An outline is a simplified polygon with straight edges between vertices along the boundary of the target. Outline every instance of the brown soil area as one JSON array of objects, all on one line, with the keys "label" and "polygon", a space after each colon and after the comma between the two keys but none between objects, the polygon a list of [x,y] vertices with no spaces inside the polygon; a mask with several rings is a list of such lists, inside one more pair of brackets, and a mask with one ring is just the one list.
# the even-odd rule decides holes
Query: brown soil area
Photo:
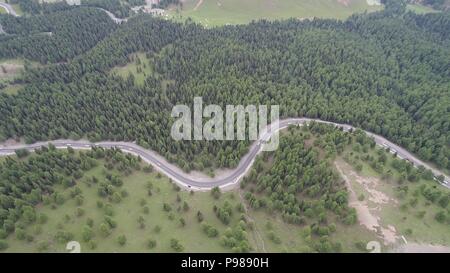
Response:
[{"label": "brown soil area", "polygon": [[[338,171],[345,181],[349,193],[349,205],[356,209],[359,223],[363,226],[372,231],[376,232],[379,237],[383,240],[385,245],[394,244],[400,238],[394,226],[390,225],[385,226],[381,225],[378,212],[383,204],[391,203],[396,204],[396,200],[390,198],[382,192],[378,191],[376,187],[380,181],[375,178],[362,177],[352,170],[350,166],[344,162],[336,160],[335,165]],[[364,190],[366,197],[363,201],[359,200],[356,191],[352,185],[352,181],[358,183]]]}]

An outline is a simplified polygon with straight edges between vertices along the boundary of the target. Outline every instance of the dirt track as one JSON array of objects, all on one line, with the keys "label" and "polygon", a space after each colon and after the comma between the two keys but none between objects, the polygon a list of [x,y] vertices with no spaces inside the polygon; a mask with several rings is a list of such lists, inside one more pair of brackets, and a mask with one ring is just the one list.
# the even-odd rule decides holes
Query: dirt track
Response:
[{"label": "dirt track", "polygon": [[193,10],[195,11],[203,4],[203,0],[199,0]]},{"label": "dirt track", "polygon": [[[392,201],[382,193],[376,190],[374,187],[377,182],[373,179],[364,179],[352,171],[345,170],[341,169],[347,164],[342,162],[335,162],[336,169],[337,169],[341,176],[345,181],[349,193],[349,205],[356,209],[359,223],[368,229],[377,233],[381,239],[383,239],[385,245],[394,244],[400,238],[394,226],[390,225],[382,226],[380,222],[380,218],[377,212],[380,208],[379,206]],[[369,195],[367,199],[371,201],[376,207],[370,206],[366,200],[359,200],[355,191],[352,186],[351,180],[353,180],[361,185]],[[344,174],[348,172],[348,175]]]}]

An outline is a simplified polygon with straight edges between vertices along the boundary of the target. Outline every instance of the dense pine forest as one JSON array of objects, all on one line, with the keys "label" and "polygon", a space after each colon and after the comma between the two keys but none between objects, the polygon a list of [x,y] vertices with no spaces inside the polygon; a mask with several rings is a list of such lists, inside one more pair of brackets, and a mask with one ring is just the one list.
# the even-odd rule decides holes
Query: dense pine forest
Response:
[{"label": "dense pine forest", "polygon": [[[109,11],[117,17],[120,18],[125,18],[132,15],[131,8],[137,6],[146,5],[145,0],[81,0],[79,5],[87,7],[94,7],[104,9]],[[67,10],[78,7],[75,5],[69,5],[66,1],[46,2],[38,0],[9,0],[9,4],[17,4],[23,12],[33,15],[44,14],[49,14],[53,12]]]},{"label": "dense pine forest", "polygon": [[405,2],[409,3],[414,4],[418,3],[419,4],[431,7],[437,10],[449,10],[450,8],[450,2],[447,0],[408,0]]},{"label": "dense pine forest", "polygon": [[[5,30],[18,33],[12,37],[2,37],[0,44],[2,57],[25,57],[46,63],[64,61],[68,63],[49,65],[44,68],[27,70],[22,79],[28,84],[15,96],[0,94],[0,140],[23,137],[29,143],[46,139],[86,137],[95,141],[104,139],[134,141],[159,153],[187,170],[214,167],[233,167],[247,150],[248,142],[175,142],[170,136],[172,106],[178,104],[192,105],[194,96],[202,96],[205,104],[280,104],[282,117],[309,117],[351,124],[384,136],[442,168],[450,169],[450,42],[448,34],[450,16],[449,12],[421,15],[406,12],[403,6],[397,6],[378,13],[355,15],[344,21],[316,19],[312,20],[258,21],[248,25],[228,26],[206,29],[189,21],[183,24],[159,19],[146,15],[139,15],[118,26],[106,21],[106,16],[88,8],[75,8],[67,11],[66,21],[86,15],[79,25],[80,32],[74,32],[51,22],[57,22],[58,13],[43,19],[38,15],[16,20],[8,16],[1,17]],[[122,78],[110,72],[113,67],[131,63],[130,54],[144,51],[152,64],[153,73],[147,75],[144,84],[137,84],[132,77]],[[38,31],[52,31],[52,28],[61,28],[61,34],[36,40],[33,35]],[[20,41],[20,48],[14,40]]]},{"label": "dense pine forest", "polygon": [[[279,211],[285,221],[301,225],[306,223],[305,215],[309,217],[318,216],[319,223],[326,223],[326,210],[330,210],[337,215],[341,222],[348,225],[354,224],[357,220],[356,211],[348,207],[348,194],[338,175],[333,171],[328,159],[332,158],[343,151],[346,146],[353,141],[351,134],[337,130],[331,126],[313,123],[307,130],[304,126],[304,133],[299,133],[295,127],[290,128],[281,140],[279,149],[275,152],[265,154],[256,161],[251,172],[241,183],[241,188],[249,189],[245,197],[253,208],[266,208],[270,211]],[[358,138],[361,144],[374,147],[375,143],[368,138],[363,136]],[[322,139],[314,141],[314,145],[311,145],[312,139],[312,134]],[[261,192],[263,198],[258,197]],[[302,198],[295,198],[300,194]],[[313,199],[318,197],[320,200]]]},{"label": "dense pine forest", "polygon": [[64,62],[86,51],[94,46],[101,40],[110,34],[116,28],[116,24],[110,20],[106,13],[100,10],[85,8],[76,9],[45,14],[28,17],[22,17],[4,16],[0,17],[0,23],[7,35],[0,36],[0,45],[2,49],[0,52],[0,58],[13,58],[20,57],[45,63]]}]

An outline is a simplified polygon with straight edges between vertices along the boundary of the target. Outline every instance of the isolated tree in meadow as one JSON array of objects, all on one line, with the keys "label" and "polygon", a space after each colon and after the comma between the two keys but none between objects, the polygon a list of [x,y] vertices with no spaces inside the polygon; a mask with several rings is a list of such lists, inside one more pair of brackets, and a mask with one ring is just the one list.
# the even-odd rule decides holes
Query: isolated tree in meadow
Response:
[{"label": "isolated tree in meadow", "polygon": [[204,219],[204,217],[201,211],[198,211],[197,214],[197,220],[198,222],[202,222]]},{"label": "isolated tree in meadow", "polygon": [[217,187],[212,188],[211,190],[211,194],[215,199],[219,199],[221,195],[221,191],[219,187],[215,186]]},{"label": "isolated tree in meadow", "polygon": [[145,227],[145,220],[143,216],[139,216],[137,221],[139,225],[140,230],[141,229],[144,229]]},{"label": "isolated tree in meadow", "polygon": [[126,236],[125,235],[121,235],[117,238],[117,242],[118,242],[120,246],[124,246],[126,244],[127,240]]},{"label": "isolated tree in meadow", "polygon": [[178,239],[173,238],[171,239],[170,240],[170,247],[177,252],[182,252],[184,250],[184,246],[182,245]]},{"label": "isolated tree in meadow", "polygon": [[185,212],[189,210],[190,207],[189,206],[187,202],[185,200],[183,203],[183,211],[185,211]]},{"label": "isolated tree in meadow", "polygon": [[156,225],[155,226],[153,230],[155,233],[160,233],[162,228],[160,227],[162,226]]},{"label": "isolated tree in meadow", "polygon": [[147,246],[150,250],[151,249],[155,248],[157,244],[156,240],[152,239],[149,239],[147,242]]},{"label": "isolated tree in meadow", "polygon": [[92,239],[94,234],[92,229],[88,226],[84,226],[82,230],[82,237],[83,241],[87,242]]},{"label": "isolated tree in meadow", "polygon": [[15,151],[15,152],[17,156],[17,157],[22,158],[23,158],[29,155],[31,153],[26,149],[19,149]]},{"label": "isolated tree in meadow", "polygon": [[435,215],[435,219],[440,223],[444,223],[446,221],[447,217],[446,212],[444,211],[440,211]]},{"label": "isolated tree in meadow", "polygon": [[101,223],[99,227],[100,232],[103,237],[105,237],[109,236],[111,232],[109,227],[107,223]]},{"label": "isolated tree in meadow", "polygon": [[163,206],[163,210],[167,212],[169,212],[173,209],[172,208],[168,203],[164,203]]},{"label": "isolated tree in meadow", "polygon": [[4,240],[2,238],[0,241],[0,251],[5,250],[9,247],[8,243]]}]

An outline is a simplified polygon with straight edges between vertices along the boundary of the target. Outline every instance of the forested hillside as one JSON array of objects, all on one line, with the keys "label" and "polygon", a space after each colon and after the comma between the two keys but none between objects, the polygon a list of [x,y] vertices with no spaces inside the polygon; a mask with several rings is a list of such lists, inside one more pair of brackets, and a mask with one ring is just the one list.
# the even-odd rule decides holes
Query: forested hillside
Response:
[{"label": "forested hillside", "polygon": [[[185,191],[138,158],[114,149],[93,148],[87,151],[63,150],[54,146],[44,147],[31,154],[25,150],[17,150],[16,155],[0,159],[0,251],[15,252],[19,251],[58,252],[64,251],[67,242],[75,240],[81,243],[83,252],[149,251],[204,252],[220,251],[233,252],[277,252],[281,250],[292,252],[317,252],[366,251],[358,247],[358,242],[370,241],[375,235],[356,224],[356,212],[349,206],[347,190],[330,163],[353,139],[368,146],[371,140],[363,135],[343,132],[331,126],[314,123],[311,127],[291,128],[282,134],[280,149],[272,153],[265,153],[255,161],[254,169],[241,185],[241,189],[223,192],[217,187],[208,192]],[[353,233],[351,240],[346,240],[346,233]],[[291,235],[282,231],[287,228],[293,231]]]},{"label": "forested hillside", "polygon": [[407,0],[408,3],[415,4],[419,4],[431,7],[438,10],[448,10],[450,7],[450,1],[446,0]]},{"label": "forested hillside", "polygon": [[103,11],[91,8],[78,8],[65,11],[60,11],[48,14],[26,17],[0,16],[0,23],[7,35],[0,36],[0,58],[13,58],[22,57],[44,63],[64,62],[78,55],[87,51],[116,29],[116,25]]},{"label": "forested hillside", "polygon": [[[93,140],[136,140],[142,146],[151,148],[186,169],[224,166],[233,167],[247,150],[248,142],[174,142],[170,136],[170,112],[173,105],[181,103],[191,105],[195,96],[202,96],[205,103],[224,104],[279,104],[283,118],[303,116],[351,124],[382,135],[443,168],[450,169],[450,91],[450,43],[448,32],[449,13],[422,15],[406,14],[400,9],[387,9],[383,12],[351,16],[347,21],[327,20],[291,20],[271,22],[261,21],[245,25],[206,29],[194,24],[179,24],[142,15],[128,21],[90,50],[67,63],[27,72],[25,79],[29,84],[15,96],[1,95],[0,100],[0,140],[23,136],[28,143],[46,139],[87,137]],[[136,85],[131,75],[127,80],[109,72],[114,66],[127,64],[129,55],[138,51],[145,52],[155,68],[143,85]],[[54,51],[37,52],[39,59],[49,58]]]},{"label": "forested hillside", "polygon": [[[321,218],[326,218],[326,208],[336,214],[341,222],[349,225],[356,223],[356,212],[348,207],[348,194],[338,175],[333,171],[329,159],[341,153],[346,146],[353,141],[351,134],[345,133],[327,125],[313,123],[308,128],[304,127],[302,132],[293,126],[281,139],[279,149],[271,153],[266,153],[261,157],[257,159],[250,174],[244,178],[240,188],[249,189],[245,197],[253,208],[266,208],[270,211],[279,211],[285,221],[297,224],[306,224],[305,215],[312,218],[315,214],[321,223]],[[366,137],[359,137],[361,143],[374,147],[374,142]],[[320,196],[320,203],[313,199]],[[313,135],[317,137],[315,141],[312,139]],[[297,198],[300,194],[302,198]]]},{"label": "forested hillside", "polygon": [[[13,4],[17,4],[24,13],[34,15],[44,14],[48,14],[53,12],[67,10],[72,9],[78,7],[75,5],[70,5],[64,0],[55,1],[27,0],[9,0],[9,3]],[[145,5],[145,0],[83,0],[79,1],[79,5],[90,7],[101,8],[107,10],[119,18],[124,18],[128,17],[132,14],[131,7]]]}]

